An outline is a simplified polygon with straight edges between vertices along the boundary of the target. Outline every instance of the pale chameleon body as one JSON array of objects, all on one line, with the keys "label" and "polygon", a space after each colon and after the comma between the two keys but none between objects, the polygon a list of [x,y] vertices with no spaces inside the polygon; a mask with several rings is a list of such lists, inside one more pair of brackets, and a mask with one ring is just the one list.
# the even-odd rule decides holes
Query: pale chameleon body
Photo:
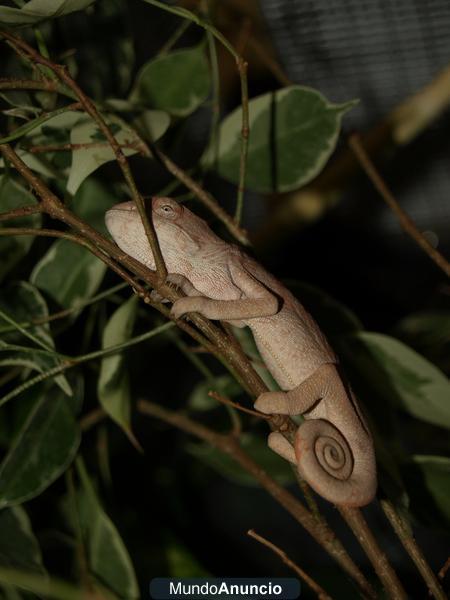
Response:
[{"label": "pale chameleon body", "polygon": [[[258,263],[235,246],[227,243],[216,236],[205,222],[190,211],[169,198],[154,198],[152,202],[152,218],[170,281],[178,284],[188,296],[173,303],[172,312],[177,318],[188,312],[198,312],[211,319],[221,319],[240,327],[249,326],[265,364],[283,392],[269,392],[260,396],[254,406],[261,412],[279,414],[303,414],[306,420],[298,429],[294,448],[280,432],[269,435],[269,446],[297,466],[302,477],[323,497],[337,504],[360,506],[372,501],[376,490],[376,472],[372,440],[351,391],[342,381],[337,368],[337,359],[317,324],[292,294]],[[106,215],[106,224],[113,238],[122,250],[154,270],[155,264],[139,215],[133,203],[127,202],[115,206]]]}]

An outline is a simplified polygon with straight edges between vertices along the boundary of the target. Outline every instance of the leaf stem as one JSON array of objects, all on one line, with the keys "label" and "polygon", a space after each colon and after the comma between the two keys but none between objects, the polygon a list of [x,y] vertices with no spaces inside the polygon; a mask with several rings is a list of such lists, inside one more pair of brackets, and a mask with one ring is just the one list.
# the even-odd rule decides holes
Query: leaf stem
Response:
[{"label": "leaf stem", "polygon": [[15,129],[11,134],[0,139],[0,144],[5,144],[25,136],[42,124],[51,119],[59,115],[69,111],[75,111],[79,110],[83,107],[80,102],[76,102],[50,112],[43,113],[43,114],[29,122]]}]

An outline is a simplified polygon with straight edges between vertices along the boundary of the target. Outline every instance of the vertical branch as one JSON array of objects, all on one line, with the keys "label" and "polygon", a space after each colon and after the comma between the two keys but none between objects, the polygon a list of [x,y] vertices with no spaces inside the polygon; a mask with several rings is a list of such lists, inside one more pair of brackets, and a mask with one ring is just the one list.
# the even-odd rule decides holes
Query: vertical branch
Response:
[{"label": "vertical branch", "polygon": [[237,202],[235,217],[236,224],[239,224],[242,212],[247,160],[249,131],[248,83],[247,82],[247,63],[220,31],[211,24],[194,13],[182,7],[168,5],[158,0],[144,0],[144,1],[161,9],[191,21],[208,31],[222,44],[235,59],[240,80],[241,90],[242,117],[241,140],[240,166]]},{"label": "vertical branch", "polygon": [[235,221],[239,224],[242,218],[243,204],[245,185],[247,158],[248,154],[249,126],[248,86],[247,79],[247,62],[239,56],[236,60],[237,66],[241,79],[241,93],[242,115],[241,144],[239,178],[237,202],[235,216]]},{"label": "vertical branch", "polygon": [[381,500],[381,505],[384,512],[405,549],[422,576],[430,592],[436,600],[446,600],[447,597],[438,580],[427,562],[415,540],[401,516],[397,512],[391,502],[385,500]]},{"label": "vertical branch", "polygon": [[360,510],[351,507],[339,506],[338,510],[357,538],[371,562],[390,599],[393,600],[407,600],[407,595],[395,572],[389,563],[385,553],[382,551],[367,524]]}]

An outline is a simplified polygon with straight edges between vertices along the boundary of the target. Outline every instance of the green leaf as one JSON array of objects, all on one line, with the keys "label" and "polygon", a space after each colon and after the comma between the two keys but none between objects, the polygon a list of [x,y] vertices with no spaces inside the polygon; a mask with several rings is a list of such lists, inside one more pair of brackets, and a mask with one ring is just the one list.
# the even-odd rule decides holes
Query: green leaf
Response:
[{"label": "green leaf", "polygon": [[133,126],[139,133],[141,137],[151,142],[153,142],[161,137],[167,130],[170,124],[170,116],[165,112],[157,110],[144,110],[137,118],[133,120]]},{"label": "green leaf", "polygon": [[448,350],[450,337],[450,311],[446,310],[436,310],[434,311],[425,311],[409,315],[400,321],[395,328],[395,333],[409,343],[415,347],[421,348],[425,351],[436,352]]},{"label": "green leaf", "polygon": [[[0,281],[15,266],[17,265],[28,252],[34,240],[34,236],[17,236],[13,237],[0,237]],[[3,212],[19,208],[23,206],[36,204],[36,200],[32,194],[7,176],[4,175],[0,177],[0,211]],[[25,227],[40,228],[42,219],[40,214],[35,214],[8,221],[1,222],[0,227]]]},{"label": "green leaf", "polygon": [[[355,105],[355,100],[339,105],[331,104],[316,90],[300,86],[290,86],[274,92],[267,93],[249,101],[249,113],[250,129],[246,180],[246,187],[262,193],[284,192],[296,189],[304,185],[314,178],[324,167],[335,147],[338,138],[342,116]],[[220,128],[218,171],[221,176],[235,183],[239,182],[239,169],[242,131],[242,111],[240,107],[224,119]],[[203,158],[206,163],[213,163],[214,152],[210,149]]]},{"label": "green leaf", "polygon": [[410,481],[411,485],[410,493],[412,497],[412,507],[422,518],[425,522],[442,525],[442,519],[445,519],[447,523],[450,523],[450,505],[449,501],[450,493],[450,458],[441,456],[414,455],[412,460],[416,470],[414,480]]},{"label": "green leaf", "polygon": [[382,334],[367,332],[358,332],[345,337],[343,346],[350,361],[360,366],[365,376],[373,385],[375,389],[380,389],[395,401],[407,412],[413,416],[429,423],[443,427],[450,428],[450,385],[448,379],[439,369],[413,350],[401,342],[393,338]]},{"label": "green leaf", "polygon": [[65,308],[71,308],[95,294],[99,287],[106,271],[106,265],[99,259],[90,253],[87,249],[67,240],[62,239],[53,243],[47,252],[35,266],[30,277],[32,283],[49,294],[52,298]]},{"label": "green leaf", "polygon": [[71,408],[64,394],[53,386],[38,385],[30,389],[28,393],[33,395],[35,400],[27,418],[15,439],[12,446],[0,466],[0,507],[21,503],[38,495],[59,477],[73,460],[80,442],[80,434]]},{"label": "green leaf", "polygon": [[[0,365],[4,366],[19,365],[27,367],[42,373],[57,366],[61,362],[59,358],[41,353],[34,348],[22,332],[16,330],[5,332],[5,329],[11,330],[11,326],[0,317],[0,340],[6,345],[1,348],[0,359]],[[28,282],[23,281],[10,284],[0,292],[0,309],[19,324],[28,322],[32,320],[45,320],[48,316],[48,310],[47,305],[39,290]],[[25,331],[42,342],[47,348],[55,348],[54,340],[51,335],[51,331],[48,323],[43,323],[26,329]],[[71,388],[65,376],[59,374],[54,380],[67,395],[72,395]],[[14,345],[22,345],[26,340],[29,351],[14,351]]]},{"label": "green leaf", "polygon": [[[88,176],[102,165],[115,159],[115,154],[96,124],[90,119],[78,122],[72,129],[70,140],[72,144],[96,144],[94,146],[77,149],[72,151],[72,163],[67,184],[67,190],[74,195],[81,184]],[[118,143],[124,145],[134,145],[134,148],[123,147],[122,152],[127,156],[136,154],[142,143],[136,132],[117,116],[110,116],[105,120],[111,128]],[[148,115],[148,120],[153,122],[154,133],[156,134],[155,141],[167,130],[168,122],[160,119],[158,114],[153,121],[152,115]]]},{"label": "green leaf", "polygon": [[316,320],[327,337],[331,338],[335,338],[347,333],[363,329],[362,324],[356,315],[349,309],[322,290],[312,285],[302,282],[292,280],[283,282],[288,288],[298,299],[305,308]]},{"label": "green leaf", "polygon": [[[100,373],[98,381],[98,394],[100,402],[107,414],[130,436],[130,412],[131,396],[128,372],[125,365],[123,354],[118,353],[102,358]],[[127,341],[131,337],[137,312],[138,300],[137,296],[132,296],[129,300],[122,304],[113,314],[104,329],[102,341],[102,349]]]},{"label": "green leaf", "polygon": [[32,530],[30,521],[27,514],[23,508],[19,506],[8,508],[3,508],[0,512],[0,530],[2,534],[0,537],[0,567],[20,569],[24,571],[40,573],[45,573],[42,561],[42,557],[40,548]]},{"label": "green leaf", "polygon": [[[258,434],[245,432],[241,435],[240,440],[241,444],[244,449],[258,464],[265,471],[281,485],[286,485],[295,481],[295,477],[289,463],[268,448],[266,440]],[[187,442],[186,448],[189,453],[213,469],[227,479],[240,485],[253,486],[259,486],[258,482],[249,473],[243,469],[229,456],[205,443]]]},{"label": "green leaf", "polygon": [[166,559],[168,567],[168,573],[170,577],[182,578],[191,577],[207,577],[211,574],[203,568],[196,558],[188,549],[188,548],[177,539],[171,537],[165,547],[166,553]]},{"label": "green leaf", "polygon": [[59,17],[77,11],[85,9],[96,0],[29,0],[22,8],[0,7],[0,23],[9,26],[26,26],[35,25],[47,19]]},{"label": "green leaf", "polygon": [[89,178],[82,183],[74,197],[70,208],[79,216],[103,235],[108,235],[105,223],[105,212],[118,202],[117,197],[104,185],[94,178]]},{"label": "green leaf", "polygon": [[[8,590],[15,588],[27,591],[26,599],[29,599],[28,592],[32,592],[40,598],[44,598],[47,600],[86,600],[86,591],[58,579],[44,575],[26,572],[16,569],[0,568],[0,584],[8,586]],[[13,595],[9,595],[5,600],[16,600],[23,596]],[[104,600],[111,600],[107,596]]]},{"label": "green leaf", "polygon": [[184,117],[190,114],[200,106],[209,95],[211,82],[208,63],[203,50],[203,45],[194,48],[178,50],[151,60],[142,67],[136,79],[130,98],[133,102],[140,102],[153,108],[163,110],[180,117]]},{"label": "green leaf", "polygon": [[84,539],[87,543],[89,567],[92,573],[105,585],[123,599],[128,600],[139,598],[139,590],[132,563],[126,548],[115,526],[103,509],[97,497],[92,484],[82,462],[78,459],[76,465],[82,484],[83,491],[80,495],[80,522]]},{"label": "green leaf", "polygon": [[221,405],[216,400],[208,396],[208,391],[213,390],[228,398],[233,398],[243,391],[241,387],[235,379],[227,374],[215,377],[212,381],[207,379],[198,383],[189,396],[187,404],[190,409],[197,411],[207,411],[216,408]]}]

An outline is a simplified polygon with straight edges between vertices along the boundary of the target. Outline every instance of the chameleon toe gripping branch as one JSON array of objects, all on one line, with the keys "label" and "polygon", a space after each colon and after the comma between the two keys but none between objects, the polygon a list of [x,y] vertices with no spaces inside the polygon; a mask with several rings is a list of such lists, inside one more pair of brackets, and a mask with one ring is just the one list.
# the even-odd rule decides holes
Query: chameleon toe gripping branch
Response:
[{"label": "chameleon toe gripping branch", "polygon": [[[240,327],[249,326],[266,366],[283,391],[263,393],[256,401],[255,408],[266,414],[302,415],[306,419],[298,428],[293,446],[281,433],[270,433],[268,443],[273,450],[296,465],[300,474],[317,493],[335,504],[349,506],[363,506],[373,499],[377,486],[375,459],[371,435],[358,408],[354,395],[339,373],[338,360],[318,326],[296,298],[275,278],[258,263],[234,245],[225,242],[212,231],[204,220],[170,198],[155,197],[152,201],[152,217],[162,254],[169,274],[168,279],[180,286],[186,295],[173,304],[172,313],[177,319],[187,312],[197,312],[210,319],[219,319]],[[122,250],[150,268],[155,269],[155,262],[138,212],[133,202],[125,202],[115,206],[106,213],[106,224],[114,240]]]}]

